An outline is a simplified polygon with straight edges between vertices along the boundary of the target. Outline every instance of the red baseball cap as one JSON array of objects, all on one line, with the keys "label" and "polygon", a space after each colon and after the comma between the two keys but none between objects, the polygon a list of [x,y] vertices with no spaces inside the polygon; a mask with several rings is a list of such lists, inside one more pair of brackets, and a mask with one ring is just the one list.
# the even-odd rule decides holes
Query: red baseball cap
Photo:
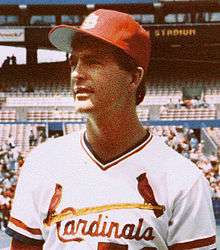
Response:
[{"label": "red baseball cap", "polygon": [[103,41],[108,43],[121,49],[128,55],[133,58],[137,65],[142,67],[146,70],[149,64],[151,48],[150,43],[150,36],[149,31],[146,31],[139,23],[135,21],[131,15],[124,13],[116,11],[105,9],[100,9],[93,12],[87,16],[81,26],[79,27],[67,25],[63,25],[55,26],[49,33],[49,40],[54,46],[60,50],[70,53],[72,52],[72,44],[73,38],[76,33],[81,33],[86,34],[95,38]]}]

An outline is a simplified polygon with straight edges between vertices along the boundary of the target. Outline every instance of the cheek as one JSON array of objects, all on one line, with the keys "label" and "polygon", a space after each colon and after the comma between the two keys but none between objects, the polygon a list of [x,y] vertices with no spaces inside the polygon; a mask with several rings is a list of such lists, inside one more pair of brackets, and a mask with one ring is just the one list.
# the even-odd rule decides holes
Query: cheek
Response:
[{"label": "cheek", "polygon": [[117,101],[121,97],[124,92],[124,90],[123,86],[120,85],[124,83],[120,83],[116,80],[118,79],[110,78],[105,78],[103,81],[101,87],[100,85],[100,90],[98,90],[101,95],[99,95],[100,99],[104,100],[106,103],[111,102]]},{"label": "cheek", "polygon": [[107,74],[103,75],[102,82],[100,85],[102,87],[103,93],[104,93],[110,97],[111,95],[111,98],[115,99],[123,94],[127,94],[125,93],[128,92],[128,85],[129,87],[128,77],[123,74],[121,74],[117,72],[113,73],[110,73],[112,74],[106,73]]}]

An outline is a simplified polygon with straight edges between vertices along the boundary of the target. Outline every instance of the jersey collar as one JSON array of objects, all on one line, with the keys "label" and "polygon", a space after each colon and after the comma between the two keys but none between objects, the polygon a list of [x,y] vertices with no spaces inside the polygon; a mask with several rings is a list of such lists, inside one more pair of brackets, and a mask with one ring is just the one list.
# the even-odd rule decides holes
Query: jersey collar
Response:
[{"label": "jersey collar", "polygon": [[109,161],[104,161],[100,159],[91,147],[87,139],[86,132],[85,130],[84,132],[81,136],[81,144],[83,148],[87,154],[92,160],[94,162],[103,170],[106,170],[124,160],[134,154],[139,152],[140,151],[151,141],[153,137],[151,133],[147,133],[145,137],[143,138],[137,143],[127,150],[127,151],[116,157],[115,157]]}]

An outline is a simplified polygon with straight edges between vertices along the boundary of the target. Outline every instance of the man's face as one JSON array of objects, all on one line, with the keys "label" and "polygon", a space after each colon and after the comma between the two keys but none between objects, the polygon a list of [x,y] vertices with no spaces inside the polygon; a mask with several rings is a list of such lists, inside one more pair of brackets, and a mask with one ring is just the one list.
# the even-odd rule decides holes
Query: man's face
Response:
[{"label": "man's face", "polygon": [[75,106],[79,112],[92,113],[96,113],[117,112],[118,109],[123,109],[128,103],[129,98],[131,98],[131,93],[129,93],[129,85],[132,80],[132,77],[130,73],[120,68],[112,52],[112,48],[108,46],[104,46],[100,44],[88,46],[82,45],[79,44],[73,51],[72,57],[71,85],[73,90],[75,101]]}]

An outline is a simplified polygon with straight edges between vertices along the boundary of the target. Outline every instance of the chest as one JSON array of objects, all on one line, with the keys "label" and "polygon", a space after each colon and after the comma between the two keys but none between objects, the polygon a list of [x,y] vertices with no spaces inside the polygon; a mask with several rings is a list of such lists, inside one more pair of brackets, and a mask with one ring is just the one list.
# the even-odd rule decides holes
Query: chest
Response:
[{"label": "chest", "polygon": [[[53,209],[51,218],[51,225],[45,229],[47,237],[52,237],[52,235],[57,235],[59,244],[66,242],[66,244],[81,242],[89,242],[97,245],[99,241],[106,242],[112,241],[121,243],[125,241],[135,249],[135,244],[150,244],[156,239],[165,237],[169,218],[166,210],[157,218],[155,211],[166,208],[166,197],[161,195],[160,191],[154,189],[152,181],[148,180],[144,180],[142,184],[138,180],[139,175],[146,171],[144,168],[131,168],[128,163],[126,165],[119,165],[104,171],[101,168],[87,160],[76,160],[74,161],[68,161],[62,162],[70,171],[61,171],[62,168],[56,173],[57,177],[53,179],[54,191],[50,196],[50,206],[53,202]],[[153,194],[156,204],[146,198],[144,192],[148,193],[149,190],[142,191],[149,185]],[[60,189],[56,191],[56,184],[60,185]],[[54,205],[54,201],[58,203]]]}]

